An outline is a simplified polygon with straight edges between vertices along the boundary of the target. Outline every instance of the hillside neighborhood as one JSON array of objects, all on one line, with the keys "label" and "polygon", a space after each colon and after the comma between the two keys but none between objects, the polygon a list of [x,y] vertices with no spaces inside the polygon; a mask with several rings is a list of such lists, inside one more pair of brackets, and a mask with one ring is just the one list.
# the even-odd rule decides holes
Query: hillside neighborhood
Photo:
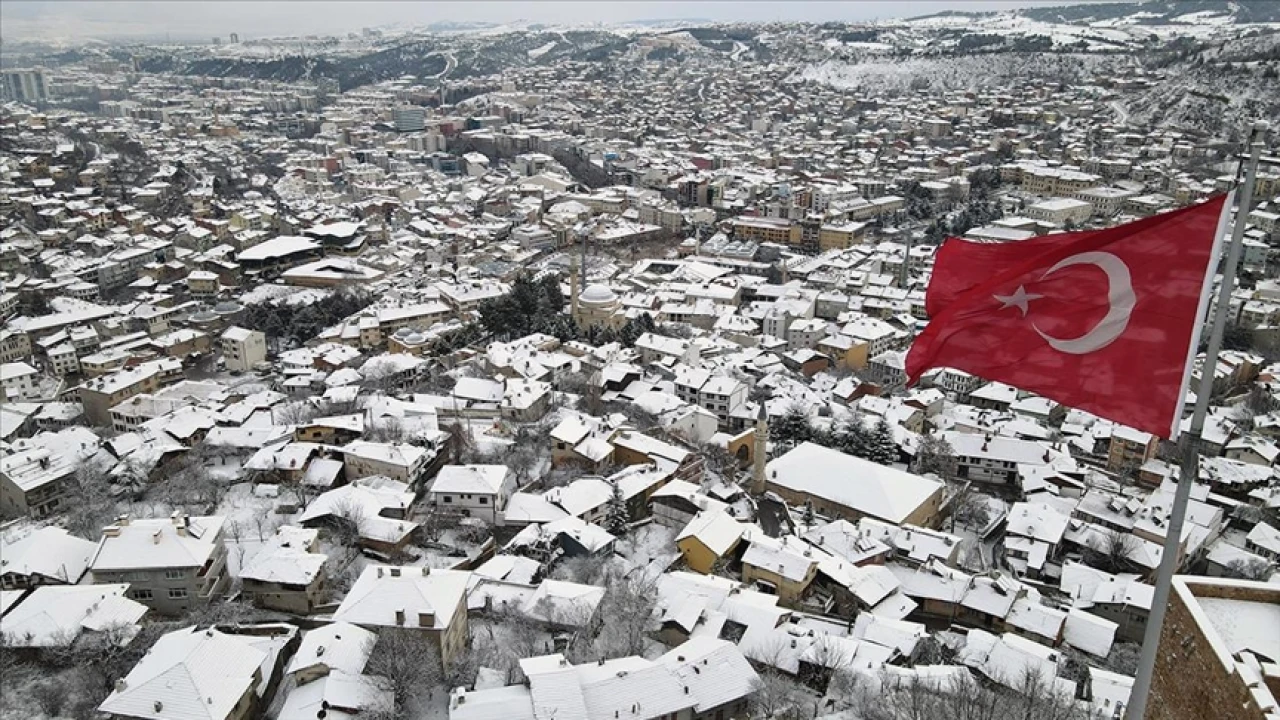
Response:
[{"label": "hillside neighborhood", "polygon": [[[1128,705],[1180,474],[1177,443],[957,369],[935,369],[908,387],[906,351],[940,309],[925,302],[938,246],[949,236],[995,246],[1112,227],[1203,202],[1233,188],[1246,127],[1194,119],[1216,103],[1196,95],[1152,112],[1152,94],[1214,66],[1227,92],[1262,119],[1280,119],[1280,22],[1208,11],[1182,17],[1047,20],[1010,10],[964,23],[944,16],[868,24],[713,25],[617,32],[534,29],[423,35],[439,45],[409,74],[271,78],[242,72],[246,63],[314,50],[318,69],[386,49],[394,31],[371,29],[325,38],[224,38],[210,48],[90,47],[4,68],[0,142],[0,718],[575,720],[931,720],[945,718],[1118,720]],[[1280,720],[1280,162],[1258,173],[1253,201],[1229,220],[1244,227],[1243,253],[1217,363],[1194,362],[1190,388],[1208,374],[1213,388],[1147,717]],[[990,62],[990,78],[962,87],[913,64]]]}]

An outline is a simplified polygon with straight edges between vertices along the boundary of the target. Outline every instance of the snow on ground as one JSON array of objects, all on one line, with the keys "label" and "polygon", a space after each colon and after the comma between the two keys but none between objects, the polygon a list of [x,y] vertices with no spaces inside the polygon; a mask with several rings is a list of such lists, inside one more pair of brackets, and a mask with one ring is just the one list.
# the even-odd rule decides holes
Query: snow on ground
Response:
[{"label": "snow on ground", "polygon": [[558,42],[553,40],[537,48],[532,49],[527,52],[528,57],[532,59],[538,58],[555,48]]},{"label": "snow on ground", "polygon": [[1280,605],[1269,603],[1222,598],[1200,597],[1198,603],[1226,645],[1229,653],[1234,654],[1247,649],[1266,657],[1273,658],[1280,657],[1280,632],[1259,632],[1264,628],[1280,628]]},{"label": "snow on ground", "polygon": [[292,501],[286,490],[284,499],[275,496],[278,492],[276,486],[239,483],[231,487],[216,510],[216,514],[226,516],[227,520],[224,529],[227,557],[228,573],[234,578],[238,578],[241,567],[250,562],[266,540],[272,537],[281,525],[289,524],[294,515],[276,514],[276,508],[280,503]]},{"label": "snow on ground", "polygon": [[309,305],[332,294],[333,290],[313,288],[300,288],[291,286],[271,284],[260,284],[240,297],[240,304],[247,305],[278,301],[282,300],[289,305]]},{"label": "snow on ground", "polygon": [[663,572],[679,555],[675,543],[676,529],[667,527],[654,522],[650,522],[634,529],[615,545],[615,551],[626,565],[626,572],[640,570],[650,577],[655,577]]}]

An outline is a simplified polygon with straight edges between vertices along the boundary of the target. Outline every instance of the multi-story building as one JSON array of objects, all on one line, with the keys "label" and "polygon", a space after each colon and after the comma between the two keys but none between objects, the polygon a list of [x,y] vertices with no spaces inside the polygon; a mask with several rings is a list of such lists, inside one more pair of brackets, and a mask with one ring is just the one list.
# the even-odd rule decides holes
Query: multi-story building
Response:
[{"label": "multi-story building", "polygon": [[35,368],[24,362],[0,363],[0,389],[3,389],[3,398],[12,401],[34,400],[39,398],[40,393],[39,384],[40,373]]},{"label": "multi-story building", "polygon": [[182,378],[182,362],[172,357],[140,364],[87,382],[79,388],[79,396],[87,418],[94,426],[102,426],[111,423],[110,409],[121,402],[142,393],[154,392],[164,385]]},{"label": "multi-story building", "polygon": [[38,103],[48,100],[49,96],[48,87],[43,69],[7,69],[2,72],[3,82],[0,86],[4,91],[4,96],[11,100],[30,103]]},{"label": "multi-story building", "polygon": [[456,654],[466,646],[469,635],[466,595],[471,572],[414,567],[378,566],[371,565],[366,567],[334,614],[334,620],[377,630],[399,629],[423,634],[439,651],[442,663],[446,668],[450,666]]},{"label": "multi-story building", "polygon": [[1117,425],[1112,432],[1108,453],[1108,468],[1114,471],[1139,468],[1147,462],[1155,457],[1159,444],[1159,439],[1148,433]]},{"label": "multi-story building", "polygon": [[105,528],[90,567],[94,583],[130,583],[129,597],[163,614],[179,615],[219,597],[229,586],[224,539],[225,516],[192,517],[176,511],[169,518],[137,519],[122,516],[112,525]]},{"label": "multi-story building", "polygon": [[246,372],[252,370],[257,364],[265,361],[267,354],[265,334],[260,331],[252,330],[233,326],[222,333],[219,339],[223,359],[227,370]]}]

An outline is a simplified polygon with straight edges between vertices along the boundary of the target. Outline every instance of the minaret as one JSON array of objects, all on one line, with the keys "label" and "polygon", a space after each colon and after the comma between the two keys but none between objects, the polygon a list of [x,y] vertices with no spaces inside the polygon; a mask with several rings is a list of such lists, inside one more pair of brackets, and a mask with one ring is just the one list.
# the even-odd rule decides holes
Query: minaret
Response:
[{"label": "minaret", "polygon": [[571,319],[576,323],[579,316],[580,269],[579,266],[580,260],[577,254],[571,255],[570,274],[570,289]]},{"label": "minaret", "polygon": [[755,428],[751,492],[757,495],[764,494],[766,486],[765,468],[767,457],[766,445],[769,432],[768,421],[765,405],[762,401],[758,411]]}]

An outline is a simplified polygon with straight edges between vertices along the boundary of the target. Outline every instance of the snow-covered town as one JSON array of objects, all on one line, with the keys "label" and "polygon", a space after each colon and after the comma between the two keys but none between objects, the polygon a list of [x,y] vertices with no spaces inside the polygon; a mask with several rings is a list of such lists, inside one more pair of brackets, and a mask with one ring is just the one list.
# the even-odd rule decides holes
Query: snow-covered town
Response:
[{"label": "snow-covered town", "polygon": [[[1120,720],[1131,705],[1150,613],[1160,617],[1146,719],[1280,720],[1280,48],[1280,6],[1265,2],[1159,1],[943,14],[862,22],[536,24],[539,4],[526,4],[524,24],[401,25],[278,37],[243,29],[198,41],[92,42],[5,32],[0,70],[0,718],[544,720]],[[1252,139],[1255,171],[1242,207],[1224,206],[1221,234],[1240,238],[1230,273],[1211,256],[1201,318],[1227,317],[1213,339],[1197,325],[1175,425],[1194,442],[1185,521],[1173,511],[1185,457],[1177,442],[969,371],[933,366],[912,383],[907,351],[938,315],[935,255],[946,237],[994,252],[1122,226],[1210,201],[1239,186]],[[1020,287],[1000,307],[1029,321],[1054,302]],[[1154,602],[1162,564],[1175,571],[1165,604]]]}]

